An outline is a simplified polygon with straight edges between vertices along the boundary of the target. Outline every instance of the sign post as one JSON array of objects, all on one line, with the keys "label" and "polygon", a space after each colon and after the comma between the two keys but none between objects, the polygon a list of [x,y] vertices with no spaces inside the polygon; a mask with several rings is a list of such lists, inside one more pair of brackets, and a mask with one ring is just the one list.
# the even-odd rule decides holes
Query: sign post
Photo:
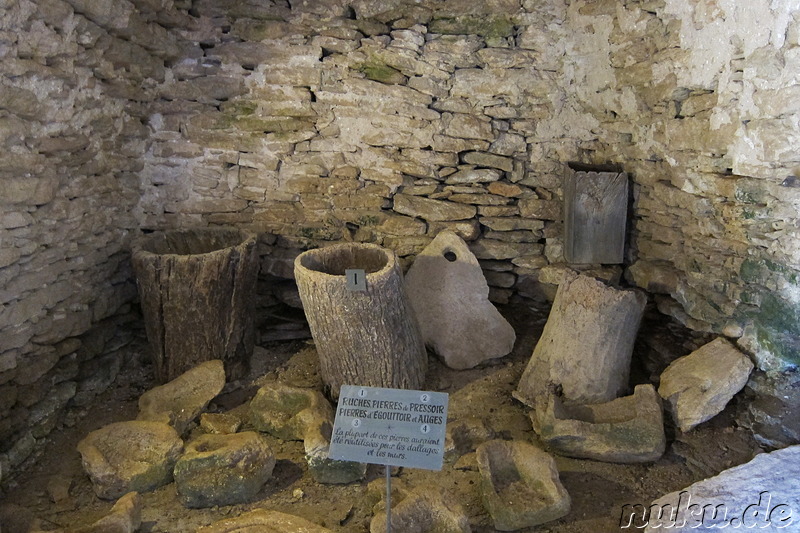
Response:
[{"label": "sign post", "polygon": [[387,490],[387,532],[391,532],[391,480],[390,471],[392,466],[441,470],[443,462],[447,415],[448,397],[447,393],[345,385],[340,388],[339,397],[329,451],[329,459],[343,460],[385,465]]}]

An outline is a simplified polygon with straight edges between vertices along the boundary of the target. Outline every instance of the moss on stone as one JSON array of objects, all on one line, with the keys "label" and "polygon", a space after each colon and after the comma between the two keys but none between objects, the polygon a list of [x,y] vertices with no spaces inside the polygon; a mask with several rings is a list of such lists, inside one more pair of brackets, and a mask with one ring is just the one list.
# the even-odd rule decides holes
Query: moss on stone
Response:
[{"label": "moss on stone", "polygon": [[505,15],[466,15],[450,18],[438,18],[431,21],[430,28],[430,33],[438,33],[452,35],[478,35],[487,39],[497,39],[509,37],[514,34],[515,27],[513,22],[509,16]]},{"label": "moss on stone", "polygon": [[405,82],[405,77],[400,71],[373,58],[358,66],[356,70],[363,73],[368,79],[382,83],[389,84],[396,84]]},{"label": "moss on stone", "polygon": [[377,215],[363,215],[358,218],[357,223],[360,226],[374,226],[380,223],[380,219]]}]

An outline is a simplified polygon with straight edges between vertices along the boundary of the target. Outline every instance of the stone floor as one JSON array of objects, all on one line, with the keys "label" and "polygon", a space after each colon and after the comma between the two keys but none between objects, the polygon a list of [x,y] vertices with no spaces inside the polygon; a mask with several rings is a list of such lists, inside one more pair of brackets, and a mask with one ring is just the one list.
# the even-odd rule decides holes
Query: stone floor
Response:
[{"label": "stone floor", "polygon": [[[557,533],[600,533],[618,530],[623,504],[648,504],[654,499],[751,459],[759,448],[748,431],[735,425],[735,414],[741,407],[736,398],[721,415],[683,435],[667,423],[668,447],[664,456],[652,464],[624,465],[556,457],[561,480],[573,500],[570,512],[563,518],[525,531]],[[108,513],[113,502],[96,499],[74,446],[90,431],[112,422],[136,418],[138,397],[154,385],[145,341],[141,337],[126,349],[131,351],[130,365],[122,372],[116,384],[69,426],[55,431],[39,458],[7,485],[0,509],[0,522],[3,533],[27,533],[32,523],[45,531],[91,523]],[[384,487],[382,467],[370,466],[365,481],[344,486],[320,485],[308,476],[302,442],[285,442],[268,436],[278,461],[271,479],[251,503],[204,509],[185,509],[179,501],[173,484],[143,495],[142,533],[192,532],[201,526],[260,507],[298,515],[337,532],[367,533],[374,508]],[[498,438],[537,441],[524,406],[511,397],[546,319],[546,313],[524,306],[511,306],[501,309],[517,331],[518,340],[512,354],[471,370],[451,371],[432,356],[426,389],[450,393],[449,422],[469,416],[481,416]],[[209,407],[211,412],[241,411],[261,384],[277,379],[302,388],[321,386],[315,349],[309,339],[266,343],[256,349],[249,377],[229,385]],[[474,533],[496,531],[480,500],[478,471],[474,452],[446,464],[441,472],[402,469],[394,479],[397,486],[432,486],[451,493],[465,507]],[[641,383],[658,374],[671,359],[685,355],[709,339],[689,332],[656,312],[649,311],[642,325],[634,356],[632,383]]]}]

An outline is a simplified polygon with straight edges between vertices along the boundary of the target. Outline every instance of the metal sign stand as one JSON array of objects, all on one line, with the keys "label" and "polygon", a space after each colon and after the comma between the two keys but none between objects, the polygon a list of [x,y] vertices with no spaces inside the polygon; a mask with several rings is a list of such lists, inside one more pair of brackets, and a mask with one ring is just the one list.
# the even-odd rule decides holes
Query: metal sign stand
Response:
[{"label": "metal sign stand", "polygon": [[387,465],[385,466],[386,488],[386,532],[391,533],[392,529],[391,522],[391,466]]}]

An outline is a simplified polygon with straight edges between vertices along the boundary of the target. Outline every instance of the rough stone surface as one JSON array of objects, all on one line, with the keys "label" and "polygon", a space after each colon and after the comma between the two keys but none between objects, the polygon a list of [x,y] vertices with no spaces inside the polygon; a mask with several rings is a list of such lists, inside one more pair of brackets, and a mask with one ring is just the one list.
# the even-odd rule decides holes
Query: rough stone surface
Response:
[{"label": "rough stone surface", "polygon": [[142,498],[138,492],[129,492],[120,498],[114,505],[109,514],[87,527],[68,529],[66,533],[133,533],[139,530],[142,521],[141,516],[143,503]]},{"label": "rough stone surface", "polygon": [[234,518],[223,519],[212,524],[198,529],[196,533],[238,533],[244,531],[251,533],[330,533],[330,530],[300,517],[276,511],[257,509],[240,515]]},{"label": "rough stone surface", "polygon": [[477,460],[481,475],[481,489],[484,505],[491,515],[496,529],[502,531],[509,531],[536,526],[562,517],[569,512],[571,501],[569,495],[561,484],[555,462],[549,454],[527,442],[517,441],[492,440],[480,445],[477,450]]},{"label": "rough stone surface", "polygon": [[564,280],[559,286],[548,320],[515,392],[515,398],[533,407],[539,399],[544,397],[551,386],[561,386],[565,403],[603,403],[618,397],[627,387],[633,345],[646,302],[644,294],[638,291],[617,289],[583,274]]},{"label": "rough stone surface", "polygon": [[250,405],[251,422],[257,430],[265,432],[285,440],[302,440],[309,429],[319,427],[322,423],[333,419],[333,411],[327,399],[317,390],[296,388],[279,382],[274,382],[263,386],[257,392]]},{"label": "rough stone surface", "polygon": [[533,427],[547,448],[561,455],[572,457],[619,463],[652,462],[660,458],[665,451],[666,443],[663,421],[661,398],[651,384],[636,386],[633,395],[619,398],[603,404],[565,406],[554,394],[545,405],[531,414]]},{"label": "rough stone surface", "polygon": [[[800,487],[797,480],[800,476],[800,446],[792,446],[772,453],[759,454],[749,462],[724,471],[717,476],[697,482],[682,490],[668,494],[654,501],[646,523],[641,520],[644,509],[632,509],[632,523],[650,533],[666,530],[687,533],[691,531],[714,531],[727,527],[734,529],[749,529],[774,532],[791,530],[797,519],[795,512],[800,506]],[[652,509],[671,509],[660,517]]]},{"label": "rough stone surface", "polygon": [[202,435],[186,445],[185,453],[178,459],[174,469],[175,482],[180,499],[186,507],[193,508],[229,505],[246,503],[256,496],[264,484],[270,479],[275,463],[274,454],[264,438],[255,432],[249,431],[227,435]]},{"label": "rough stone surface", "polygon": [[658,392],[669,404],[677,426],[685,432],[706,421],[722,411],[735,394],[745,386],[753,368],[753,364],[748,357],[737,349],[728,341],[720,337],[689,354],[671,363],[661,375]]},{"label": "rough stone surface", "polygon": [[[408,493],[398,502],[392,501],[391,531],[417,532],[458,533],[468,533],[472,531],[469,523],[469,519],[462,506],[449,494],[433,488],[418,488]],[[375,513],[370,523],[370,533],[385,533],[387,529],[386,511],[384,510]],[[385,500],[382,505],[385,509]]]},{"label": "rough stone surface", "polygon": [[[471,187],[509,198],[508,206],[481,206],[465,220],[503,232],[539,225],[546,250],[532,253],[546,262],[562,261],[559,218],[564,163],[617,164],[632,176],[635,194],[627,250],[631,264],[656,265],[657,271],[634,273],[635,284],[663,293],[659,307],[697,331],[741,331],[741,346],[762,370],[778,375],[799,365],[800,309],[796,298],[800,268],[796,205],[800,198],[797,151],[798,23],[792,3],[658,2],[589,0],[543,5],[533,2],[418,2],[399,17],[392,1],[359,1],[347,12],[340,3],[290,2],[249,12],[228,2],[107,2],[28,0],[4,4],[0,28],[5,36],[0,69],[0,143],[4,148],[0,228],[0,383],[12,383],[25,367],[23,380],[48,382],[57,375],[49,351],[64,340],[78,338],[127,313],[135,293],[127,253],[134,231],[229,225],[277,236],[260,248],[263,264],[291,279],[286,257],[310,247],[348,239],[385,245],[408,257],[416,254],[441,230],[419,213],[400,235],[381,226],[379,217],[392,214],[395,195],[414,195],[470,209],[477,206],[447,200],[446,178],[469,166],[501,172],[496,182],[472,182]],[[29,423],[18,400],[2,416],[0,462],[16,466],[27,457]],[[90,360],[109,352],[101,350],[81,359],[82,379],[91,379]],[[96,392],[78,384],[76,396],[84,406]],[[516,196],[515,185],[533,193]],[[56,421],[70,403],[54,411]],[[501,239],[480,234],[475,241]]]},{"label": "rough stone surface", "polygon": [[328,453],[334,418],[333,410],[327,399],[317,390],[297,388],[276,382],[261,387],[250,404],[251,421],[257,430],[266,432],[285,440],[303,440],[308,467],[315,480],[321,483],[344,484],[362,479],[366,472],[366,464],[328,459]]},{"label": "rough stone surface", "polygon": [[442,358],[448,367],[456,369],[471,368],[487,360],[503,356],[512,351],[516,337],[514,330],[488,299],[489,288],[478,261],[461,238],[451,231],[442,231],[416,258],[405,278],[407,293],[416,316],[426,345]]},{"label": "rough stone surface", "polygon": [[166,384],[156,387],[144,393],[139,400],[139,413],[137,419],[164,422],[172,425],[180,435],[184,434],[189,425],[222,390],[225,384],[225,371],[222,361],[214,360],[202,363]]},{"label": "rough stone surface", "polygon": [[81,455],[84,469],[92,481],[93,488],[98,497],[105,499],[117,499],[129,491],[147,492],[171,482],[173,478],[173,467],[183,451],[183,442],[173,428],[165,423],[148,421],[130,421],[114,423],[92,432],[78,443],[77,448]]}]

